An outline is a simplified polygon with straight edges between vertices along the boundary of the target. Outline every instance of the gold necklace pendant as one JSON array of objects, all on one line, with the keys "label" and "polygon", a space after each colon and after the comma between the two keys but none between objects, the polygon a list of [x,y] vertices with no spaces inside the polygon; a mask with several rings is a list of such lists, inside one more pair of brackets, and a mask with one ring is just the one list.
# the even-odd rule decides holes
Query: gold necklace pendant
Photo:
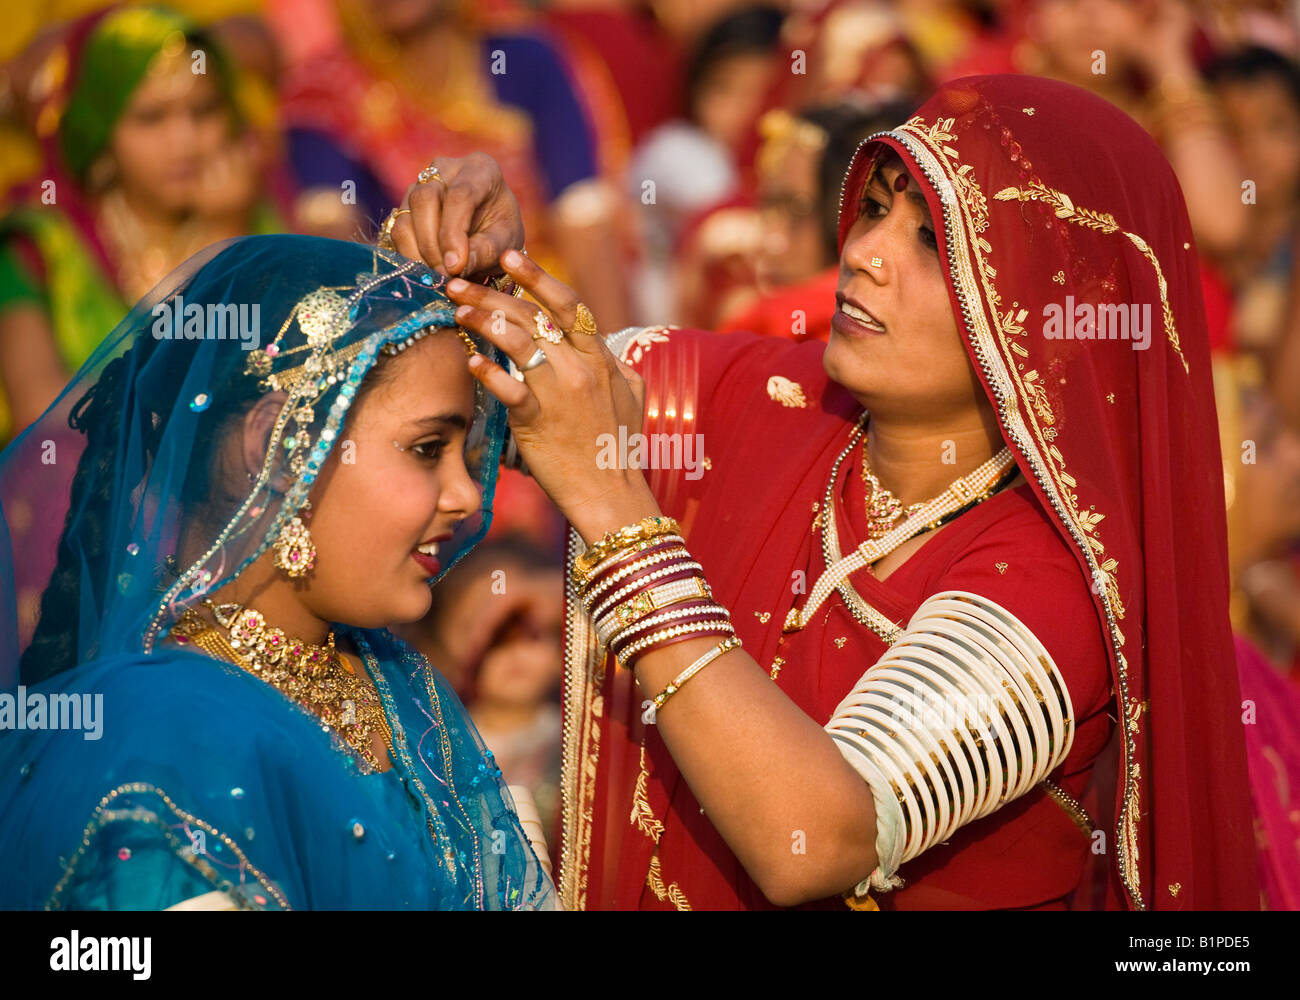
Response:
[{"label": "gold necklace pendant", "polygon": [[883,537],[896,526],[900,518],[911,515],[925,506],[924,502],[904,506],[901,500],[883,486],[870,468],[865,435],[862,444],[862,479],[868,490],[865,502],[866,508],[868,538],[875,541]]},{"label": "gold necklace pendant", "polygon": [[187,607],[170,632],[180,644],[190,643],[214,657],[229,661],[268,683],[317,716],[378,771],[385,766],[372,746],[372,736],[379,732],[388,746],[392,743],[392,731],[374,689],[363,676],[355,675],[337,648],[332,630],[326,646],[287,636],[282,630],[269,625],[260,611],[236,604],[217,604],[206,598],[204,602],[214,616],[215,625]]}]

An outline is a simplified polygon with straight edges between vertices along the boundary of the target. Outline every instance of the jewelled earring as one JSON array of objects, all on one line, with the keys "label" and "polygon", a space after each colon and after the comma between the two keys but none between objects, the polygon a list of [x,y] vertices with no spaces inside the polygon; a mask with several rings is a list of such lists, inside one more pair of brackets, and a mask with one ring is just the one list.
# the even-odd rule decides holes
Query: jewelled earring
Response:
[{"label": "jewelled earring", "polygon": [[303,517],[310,513],[310,500],[300,510],[281,530],[274,544],[275,554],[274,565],[285,572],[291,578],[298,578],[305,575],[314,568],[316,549]]}]

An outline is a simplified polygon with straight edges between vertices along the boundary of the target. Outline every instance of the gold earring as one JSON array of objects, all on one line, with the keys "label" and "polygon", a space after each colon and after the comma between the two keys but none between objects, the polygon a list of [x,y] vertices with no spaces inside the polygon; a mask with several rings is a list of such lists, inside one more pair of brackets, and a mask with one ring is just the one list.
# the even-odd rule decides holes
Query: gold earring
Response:
[{"label": "gold earring", "polygon": [[298,578],[305,575],[314,568],[316,549],[303,517],[310,512],[310,500],[301,509],[281,530],[274,544],[275,554],[274,565],[285,572],[291,578]]}]

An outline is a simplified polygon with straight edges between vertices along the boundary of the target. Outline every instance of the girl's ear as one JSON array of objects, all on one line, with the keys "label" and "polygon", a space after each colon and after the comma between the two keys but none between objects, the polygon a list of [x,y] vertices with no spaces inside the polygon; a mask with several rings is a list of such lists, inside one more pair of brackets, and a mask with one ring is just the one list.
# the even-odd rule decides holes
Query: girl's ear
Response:
[{"label": "girl's ear", "polygon": [[[287,394],[280,391],[263,396],[245,415],[243,421],[242,454],[244,473],[255,478],[260,474],[271,446],[271,434],[287,399]],[[286,492],[295,477],[277,461],[273,466],[273,475],[270,485],[273,490],[279,493]]]}]

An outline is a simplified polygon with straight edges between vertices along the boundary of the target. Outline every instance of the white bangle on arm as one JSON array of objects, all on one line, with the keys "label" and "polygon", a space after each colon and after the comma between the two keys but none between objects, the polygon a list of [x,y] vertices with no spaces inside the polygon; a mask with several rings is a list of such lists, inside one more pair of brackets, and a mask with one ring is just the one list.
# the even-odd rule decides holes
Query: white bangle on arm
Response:
[{"label": "white bangle on arm", "polygon": [[1026,626],[997,603],[969,592],[949,591],[932,596],[918,608],[905,631],[840,704],[826,728],[849,764],[868,782],[876,806],[878,867],[855,888],[858,895],[900,887],[896,869],[969,823],[987,815],[1041,783],[1067,757],[1073,742],[1073,710],[1064,680],[1047,651]]}]

